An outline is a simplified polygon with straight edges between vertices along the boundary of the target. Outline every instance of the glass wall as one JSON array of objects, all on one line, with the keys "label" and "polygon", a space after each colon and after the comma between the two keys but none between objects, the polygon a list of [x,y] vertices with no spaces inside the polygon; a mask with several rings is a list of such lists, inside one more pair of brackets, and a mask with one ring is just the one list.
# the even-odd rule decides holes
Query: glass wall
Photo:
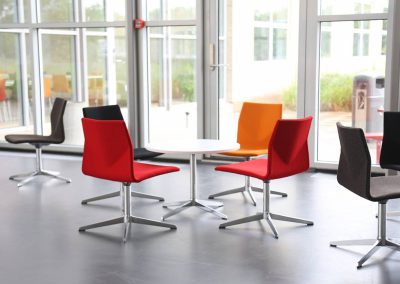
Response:
[{"label": "glass wall", "polygon": [[196,1],[147,1],[147,15],[149,19],[147,32],[148,38],[148,72],[149,100],[149,140],[153,142],[162,140],[171,137],[175,139],[184,139],[197,138],[198,107],[196,90],[197,84],[197,78],[196,69],[199,62],[197,55],[196,25],[187,25],[169,26],[168,22],[155,27],[151,27],[151,20],[175,20],[180,21],[184,19],[193,21],[196,17]]},{"label": "glass wall", "polygon": [[[61,97],[68,101],[64,119],[66,134],[65,146],[83,146],[83,137],[81,127],[82,107],[120,103],[125,117],[127,113],[127,75],[125,12],[125,0],[64,0],[60,1],[46,0],[37,1],[37,15],[30,15],[31,7],[35,2],[20,0],[2,0],[0,4],[0,100],[0,139],[4,141],[4,135],[11,133],[31,133],[43,130],[44,134],[50,134],[50,114],[55,97]],[[34,42],[28,42],[27,30],[22,29],[18,30],[18,25],[26,22],[36,24],[32,29]],[[31,86],[33,80],[39,84],[37,89],[41,93],[35,93]],[[31,77],[32,70],[40,70],[40,74]],[[11,24],[15,26],[2,29],[1,24]],[[77,24],[77,28],[68,28],[71,23]],[[39,123],[43,114],[44,120],[42,125]],[[42,111],[35,114],[34,109]]]},{"label": "glass wall", "polygon": [[219,74],[219,138],[230,140],[236,140],[237,125],[242,103],[246,101],[269,103],[283,103],[283,116],[287,118],[297,117],[297,80],[298,46],[299,4],[298,0],[273,1],[257,0],[246,1],[220,0],[219,17],[219,47],[218,62],[220,66],[218,70]]},{"label": "glass wall", "polygon": [[[380,147],[380,141],[382,137],[385,88],[386,48],[386,32],[387,20],[342,21],[338,20],[330,22],[321,22],[320,37],[318,87],[318,100],[317,161],[322,162],[337,162],[340,154],[340,145],[337,135],[336,122],[340,121],[344,125],[362,128],[365,132],[371,154],[372,163],[379,163]],[[326,1],[321,1],[321,13],[332,15],[342,13],[367,14],[372,12],[376,13],[387,11],[388,1],[347,1],[339,5],[338,1]]]}]

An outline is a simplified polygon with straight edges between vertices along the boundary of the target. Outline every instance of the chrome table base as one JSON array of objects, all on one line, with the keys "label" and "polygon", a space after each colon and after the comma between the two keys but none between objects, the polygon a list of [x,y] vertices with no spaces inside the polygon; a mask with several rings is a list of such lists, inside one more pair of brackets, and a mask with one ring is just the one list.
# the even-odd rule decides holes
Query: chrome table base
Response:
[{"label": "chrome table base", "polygon": [[176,207],[175,209],[166,214],[162,217],[162,220],[167,220],[165,219],[179,213],[184,210],[190,208],[188,207],[196,206],[203,210],[211,213],[218,217],[219,217],[224,220],[227,220],[227,216],[224,214],[216,210],[216,208],[221,207],[224,205],[220,202],[216,202],[212,203],[208,200],[203,200],[195,199],[193,200],[189,200],[176,202],[163,205],[164,208],[172,207]]},{"label": "chrome table base", "polygon": [[123,216],[109,220],[89,225],[80,227],[78,231],[85,231],[89,229],[97,228],[117,224],[124,224],[124,233],[123,242],[126,242],[129,232],[130,224],[135,223],[154,226],[163,227],[171,229],[178,229],[175,225],[157,221],[138,217],[131,215],[131,195],[132,197],[131,187],[129,183],[124,183],[121,190],[122,194],[121,193],[123,207],[122,208]]},{"label": "chrome table base", "polygon": [[270,198],[269,183],[267,180],[264,184],[263,192],[264,190],[263,199],[263,212],[258,213],[254,215],[242,218],[224,223],[219,226],[220,229],[224,229],[229,226],[256,221],[266,220],[272,231],[275,238],[279,237],[278,233],[272,221],[272,219],[276,220],[283,221],[298,223],[309,225],[313,225],[313,222],[311,221],[290,217],[285,216],[272,213],[269,210]]},{"label": "chrome table base", "polygon": [[[263,192],[263,188],[252,187],[250,184],[250,177],[246,176],[245,177],[245,186],[228,190],[213,194],[208,197],[209,199],[213,199],[217,197],[228,195],[236,193],[242,193],[247,192],[254,206],[256,206],[256,201],[253,192]],[[275,195],[279,195],[283,197],[288,197],[287,193],[276,191],[270,191],[270,193]],[[251,159],[247,156],[246,161],[248,161]]]},{"label": "chrome table base", "polygon": [[191,192],[190,193],[190,200],[180,201],[166,204],[162,207],[166,208],[173,207],[177,207],[163,216],[161,220],[166,220],[166,219],[183,211],[184,210],[194,206],[199,208],[207,212],[211,213],[220,218],[226,220],[228,216],[216,210],[216,208],[224,206],[222,202],[206,200],[201,200],[196,198],[196,190],[197,186],[196,179],[196,155],[191,153],[190,160],[190,183],[191,181],[190,188]]},{"label": "chrome table base", "polygon": [[367,253],[358,261],[357,268],[361,268],[364,263],[381,247],[389,247],[393,249],[400,250],[400,244],[396,243],[391,240],[386,238],[386,203],[378,203],[378,237],[375,239],[348,240],[342,241],[335,241],[330,243],[330,246],[334,247],[341,246],[355,246],[372,245]]},{"label": "chrome table base", "polygon": [[45,176],[58,179],[63,181],[67,183],[71,183],[71,179],[66,178],[59,175],[61,173],[51,171],[47,171],[43,169],[42,158],[42,153],[41,148],[36,148],[36,170],[32,172],[23,174],[14,175],[9,177],[10,180],[19,181],[21,181],[17,184],[18,188],[28,183],[38,176]]}]

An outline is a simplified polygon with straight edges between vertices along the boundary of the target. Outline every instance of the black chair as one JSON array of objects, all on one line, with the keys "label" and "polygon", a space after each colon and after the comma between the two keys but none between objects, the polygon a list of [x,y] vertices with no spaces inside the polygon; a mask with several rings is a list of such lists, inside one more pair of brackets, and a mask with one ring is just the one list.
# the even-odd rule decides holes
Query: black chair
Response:
[{"label": "black chair", "polygon": [[54,102],[50,116],[51,124],[51,133],[49,136],[41,135],[10,134],[5,136],[5,140],[10,143],[15,144],[28,143],[35,147],[36,153],[36,170],[32,172],[24,174],[14,175],[9,178],[12,180],[22,180],[16,185],[19,187],[25,185],[35,177],[41,175],[47,176],[65,181],[65,182],[70,183],[71,181],[70,179],[60,176],[59,173],[51,171],[47,171],[43,169],[42,154],[42,147],[47,145],[54,144],[60,144],[64,142],[65,138],[64,128],[63,121],[63,117],[67,101],[60,98],[56,98]]},{"label": "black chair", "polygon": [[[384,126],[382,143],[380,157],[380,164],[381,168],[391,170],[400,171],[400,137],[399,133],[400,127],[400,112],[384,112]],[[386,216],[400,216],[400,211],[391,211],[387,212]]]},{"label": "black chair", "polygon": [[361,245],[372,245],[368,253],[359,260],[357,268],[361,268],[364,262],[368,260],[376,251],[380,247],[392,247],[395,249],[400,249],[400,245],[386,238],[386,204],[388,200],[400,197],[400,177],[394,176],[371,177],[371,159],[364,134],[363,129],[342,126],[340,123],[337,123],[338,132],[341,146],[341,151],[337,175],[337,179],[340,184],[354,193],[366,199],[374,202],[378,202],[378,235],[376,239],[353,240],[331,242],[330,245],[334,247],[338,246]]},{"label": "black chair", "polygon": [[[89,107],[83,108],[83,114],[85,118],[89,118],[99,120],[124,120],[119,106],[117,105],[106,105],[108,106]],[[163,153],[152,152],[144,148],[134,148],[134,160],[147,160],[158,156]],[[111,193],[83,200],[81,204],[86,204],[90,202],[101,200],[114,197],[120,196],[120,191]],[[140,193],[135,191],[131,191],[131,196],[134,197],[153,199],[155,200],[164,201],[163,197],[156,196]]]}]

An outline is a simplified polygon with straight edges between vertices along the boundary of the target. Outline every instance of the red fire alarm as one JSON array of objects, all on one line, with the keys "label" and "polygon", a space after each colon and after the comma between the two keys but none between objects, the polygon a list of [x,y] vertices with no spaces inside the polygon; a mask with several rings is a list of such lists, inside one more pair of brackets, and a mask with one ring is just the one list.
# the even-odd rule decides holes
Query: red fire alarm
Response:
[{"label": "red fire alarm", "polygon": [[133,22],[135,30],[136,29],[140,29],[144,27],[145,25],[145,21],[140,19],[135,19]]}]

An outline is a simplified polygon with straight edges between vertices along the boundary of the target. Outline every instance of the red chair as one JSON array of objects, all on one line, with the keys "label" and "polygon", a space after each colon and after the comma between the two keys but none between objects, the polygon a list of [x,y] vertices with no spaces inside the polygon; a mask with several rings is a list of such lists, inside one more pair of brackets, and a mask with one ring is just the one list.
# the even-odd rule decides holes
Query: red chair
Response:
[{"label": "red chair", "polygon": [[312,221],[304,220],[275,214],[270,212],[270,195],[269,182],[272,180],[290,176],[307,171],[309,167],[309,157],[307,139],[312,120],[311,116],[301,119],[281,119],[277,122],[268,147],[269,153],[267,159],[259,159],[228,165],[217,166],[215,170],[229,172],[252,177],[257,178],[263,181],[263,211],[255,215],[227,222],[220,225],[219,228],[225,228],[229,226],[255,221],[263,220],[267,221],[274,234],[275,238],[278,238],[278,233],[273,224],[271,219],[313,225]]},{"label": "red chair", "polygon": [[172,166],[163,166],[141,163],[134,161],[134,154],[133,148],[127,128],[123,120],[98,120],[82,118],[82,122],[85,140],[84,147],[82,168],[82,172],[86,175],[108,180],[116,181],[122,183],[121,192],[123,207],[123,216],[121,217],[98,223],[81,227],[78,231],[84,231],[90,229],[121,223],[125,223],[125,232],[123,240],[126,241],[128,235],[130,223],[137,223],[176,229],[175,225],[142,218],[131,215],[131,183],[138,183],[146,179],[167,173],[179,171],[179,168]]}]

